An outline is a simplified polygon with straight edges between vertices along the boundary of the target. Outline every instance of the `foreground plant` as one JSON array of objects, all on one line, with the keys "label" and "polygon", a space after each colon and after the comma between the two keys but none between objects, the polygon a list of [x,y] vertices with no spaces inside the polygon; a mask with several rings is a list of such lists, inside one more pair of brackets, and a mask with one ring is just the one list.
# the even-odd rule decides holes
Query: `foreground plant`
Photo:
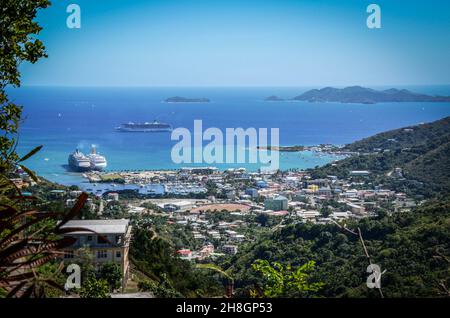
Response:
[{"label": "foreground plant", "polygon": [[271,298],[282,297],[311,297],[321,289],[324,284],[320,282],[310,282],[310,274],[314,269],[315,265],[315,261],[310,261],[303,265],[295,268],[290,265],[285,266],[278,262],[270,263],[266,260],[257,260],[252,264],[252,268],[257,272],[261,274],[264,280],[264,284],[261,289],[258,285],[252,292],[252,297],[267,297]]},{"label": "foreground plant", "polygon": [[23,170],[35,182],[39,181],[32,171],[23,165],[24,161],[40,150],[42,146],[37,147],[21,158],[16,151],[17,143],[17,136],[22,113],[22,107],[10,101],[5,89],[9,85],[16,87],[20,87],[20,76],[19,67],[22,62],[34,63],[46,55],[43,43],[34,37],[43,29],[34,21],[38,10],[47,8],[51,3],[47,0],[2,0],[0,11],[0,296],[13,297],[45,297],[45,285],[58,289],[63,289],[60,285],[50,279],[39,277],[38,272],[40,266],[56,258],[63,248],[73,244],[74,238],[64,237],[61,235],[75,229],[60,228],[79,213],[87,198],[87,194],[82,194],[73,208],[67,213],[44,212],[32,208],[32,203],[38,199],[31,196],[24,196],[20,190],[11,179],[18,176],[18,169]]},{"label": "foreground plant", "polygon": [[[87,198],[87,194],[81,194],[73,208],[68,213],[60,212],[44,212],[32,209],[21,209],[12,204],[0,202],[0,288],[7,297],[45,297],[43,284],[64,291],[63,287],[50,279],[41,280],[37,272],[39,267],[55,259],[62,254],[62,249],[71,245],[77,240],[72,237],[62,237],[63,234],[84,229],[70,228],[60,228],[79,213]],[[20,192],[14,198],[17,203],[35,198],[24,197]],[[56,224],[57,219],[62,220]]]}]

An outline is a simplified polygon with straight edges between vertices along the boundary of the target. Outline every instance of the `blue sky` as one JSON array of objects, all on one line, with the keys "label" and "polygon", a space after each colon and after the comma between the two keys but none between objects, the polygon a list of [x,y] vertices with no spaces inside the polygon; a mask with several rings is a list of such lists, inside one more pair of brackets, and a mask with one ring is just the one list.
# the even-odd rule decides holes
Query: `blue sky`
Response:
[{"label": "blue sky", "polygon": [[[340,1],[236,0],[166,0],[154,1],[132,0],[53,0],[53,6],[39,13],[38,19],[44,29],[39,36],[46,46],[49,57],[33,65],[23,64],[23,85],[112,86],[260,86],[395,85],[450,84],[450,1],[382,1],[344,0]],[[379,4],[382,11],[382,29],[368,29],[366,25],[366,7],[371,3]],[[66,24],[66,8],[71,2],[81,6],[81,29],[67,29]]]}]

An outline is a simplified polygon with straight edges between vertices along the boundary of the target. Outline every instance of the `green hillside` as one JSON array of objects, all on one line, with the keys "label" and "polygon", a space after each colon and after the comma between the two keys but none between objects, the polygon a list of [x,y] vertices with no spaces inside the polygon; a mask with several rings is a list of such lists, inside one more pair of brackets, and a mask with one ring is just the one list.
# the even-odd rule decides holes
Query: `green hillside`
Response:
[{"label": "green hillside", "polygon": [[[449,158],[450,150],[450,117],[445,118],[431,123],[407,127],[386,132],[355,142],[344,147],[345,151],[359,152],[359,155],[350,157],[333,164],[328,164],[323,167],[312,170],[313,176],[322,177],[329,175],[336,175],[340,177],[348,177],[351,170],[369,170],[372,174],[374,181],[384,184],[390,184],[393,189],[404,190],[412,194],[419,194],[430,197],[440,193],[450,193],[450,162]],[[395,180],[386,176],[395,168],[402,168],[404,180]]]},{"label": "green hillside", "polygon": [[[349,228],[360,227],[373,262],[387,272],[382,277],[383,294],[387,297],[449,297],[445,289],[450,285],[450,260],[448,256],[450,252],[450,196],[439,200],[433,200],[410,212],[364,220],[348,224]],[[368,289],[366,285],[367,274],[366,268],[368,264],[358,238],[333,225],[304,224],[303,223],[288,226],[272,234],[246,246],[230,261],[228,269],[234,273],[238,296],[247,296],[254,287],[263,285],[261,279],[250,265],[257,259],[262,259],[297,266],[312,259],[317,263],[312,279],[324,283],[324,287],[316,294],[320,297],[379,297],[377,290]],[[302,295],[293,294],[288,296],[297,297]]]},{"label": "green hillside", "polygon": [[384,150],[388,149],[392,151],[405,149],[408,148],[414,148],[426,150],[430,150],[440,145],[450,141],[450,117],[447,117],[434,122],[412,126],[405,127],[385,132],[357,141],[346,146],[344,149],[349,151],[370,152],[380,149]]},{"label": "green hillside", "polygon": [[406,177],[407,176],[431,185],[439,192],[448,192],[450,189],[450,141],[409,162],[404,165]]}]

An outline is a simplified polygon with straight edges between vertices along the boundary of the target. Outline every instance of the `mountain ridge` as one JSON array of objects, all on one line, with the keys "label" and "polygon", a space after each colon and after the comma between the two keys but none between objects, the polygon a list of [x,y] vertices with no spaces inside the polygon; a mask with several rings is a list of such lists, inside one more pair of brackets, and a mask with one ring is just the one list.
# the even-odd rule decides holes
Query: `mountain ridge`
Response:
[{"label": "mountain ridge", "polygon": [[[286,100],[316,102],[330,102],[353,103],[372,104],[388,102],[450,102],[450,96],[434,96],[412,92],[406,89],[401,89],[393,88],[382,90],[377,90],[360,86],[351,86],[343,88],[326,87],[319,89],[312,89],[301,94],[291,99]],[[274,97],[281,101],[282,99],[276,96],[272,96],[265,99],[268,100],[275,100]]]}]

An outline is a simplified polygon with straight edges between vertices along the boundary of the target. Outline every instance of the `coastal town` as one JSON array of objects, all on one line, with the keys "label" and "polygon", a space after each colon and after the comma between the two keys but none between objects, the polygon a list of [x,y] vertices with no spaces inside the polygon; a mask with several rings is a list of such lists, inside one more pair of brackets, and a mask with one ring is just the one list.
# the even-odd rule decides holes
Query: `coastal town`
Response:
[{"label": "coastal town", "polygon": [[[425,169],[418,166],[417,147],[414,151],[411,142],[417,143],[428,138],[429,127],[445,132],[448,128],[448,118],[436,122],[398,129],[341,147],[332,147],[328,145],[309,146],[312,156],[335,155],[326,164],[312,168],[278,170],[249,170],[243,167],[186,166],[178,169],[122,170],[90,169],[76,174],[83,181],[69,185],[62,185],[34,176],[20,166],[16,166],[14,177],[9,179],[22,196],[39,208],[52,213],[60,211],[76,216],[61,227],[64,238],[74,242],[63,248],[55,263],[91,265],[98,280],[109,277],[114,266],[116,271],[108,293],[112,297],[178,297],[181,293],[171,285],[180,283],[176,276],[188,277],[190,284],[201,284],[209,295],[244,296],[251,292],[254,265],[269,258],[276,259],[273,255],[301,256],[308,240],[332,253],[340,253],[348,258],[354,257],[352,243],[356,249],[359,241],[368,240],[378,232],[398,243],[397,238],[390,235],[398,222],[420,222],[425,216],[418,213],[434,202],[430,197],[446,184],[439,174],[431,171],[431,179],[425,179],[421,173]],[[305,148],[295,149],[294,145],[271,150],[281,152],[298,151],[300,159]],[[320,266],[326,266],[326,254],[314,249],[314,259],[320,260]],[[237,284],[233,287],[232,281],[241,281],[247,280],[247,287]],[[189,295],[191,291],[180,284],[179,288]],[[435,133],[436,138],[446,139],[445,134]],[[394,250],[384,249],[381,255],[387,255]],[[174,278],[169,282],[165,273],[170,273]]]},{"label": "coastal town", "polygon": [[[0,295],[3,312],[8,304],[14,314],[33,305],[50,304],[45,313],[62,315],[73,301],[93,309],[130,312],[141,302],[145,310],[208,315],[218,313],[272,313],[281,317],[281,310],[304,312],[305,306],[314,305],[314,314],[331,306],[317,306],[317,300],[343,307],[338,298],[379,300],[411,299],[450,298],[450,83],[449,42],[450,1],[414,1],[365,4],[352,1],[343,5],[334,1],[149,1],[69,2],[45,0],[2,0],[0,57]],[[105,300],[106,306],[96,306],[102,299],[147,298],[124,307],[123,302]]]},{"label": "coastal town", "polygon": [[[118,235],[128,234],[126,242],[130,242],[131,230],[127,228],[130,220],[130,225],[145,221],[150,223],[156,218],[164,220],[167,226],[182,229],[191,240],[191,244],[176,246],[176,252],[179,258],[200,263],[233,256],[237,254],[241,245],[252,241],[260,231],[274,231],[290,224],[311,222],[317,224],[343,224],[347,221],[376,216],[380,209],[392,214],[408,211],[418,203],[404,193],[398,192],[371,184],[371,171],[359,170],[349,171],[349,177],[344,180],[332,175],[321,178],[313,178],[309,171],[297,170],[268,172],[264,171],[251,172],[243,168],[220,170],[214,167],[191,167],[176,170],[109,172],[92,171],[84,175],[89,181],[89,189],[91,195],[87,202],[87,207],[94,216],[91,220],[82,220],[83,227],[94,228],[113,225],[120,220],[126,224]],[[63,200],[66,207],[72,207],[82,190],[50,189],[49,194],[53,200],[58,199]],[[129,278],[128,260],[121,257],[129,253],[118,249],[112,257],[99,256],[109,260],[117,260],[123,268],[123,277]],[[23,178],[12,179],[18,187],[32,186],[27,189],[33,189],[33,182],[26,173],[22,173]],[[402,179],[402,170],[398,168],[389,173],[390,178]],[[73,251],[67,255],[70,261]],[[24,194],[32,195],[31,191]]]}]

